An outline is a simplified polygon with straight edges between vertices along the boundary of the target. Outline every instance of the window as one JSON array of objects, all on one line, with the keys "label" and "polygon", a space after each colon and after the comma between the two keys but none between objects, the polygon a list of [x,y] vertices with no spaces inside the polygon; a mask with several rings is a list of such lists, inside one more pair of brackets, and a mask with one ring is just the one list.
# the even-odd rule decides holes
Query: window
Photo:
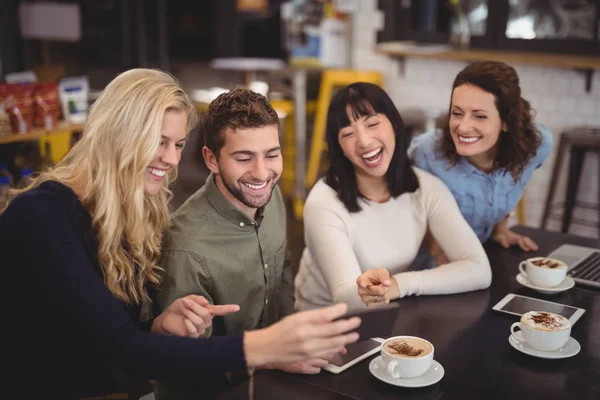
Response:
[{"label": "window", "polygon": [[598,22],[600,7],[600,0],[502,0],[499,5],[498,12],[505,16],[505,20],[498,21],[499,27],[499,34],[497,40],[497,47],[502,49],[538,51],[577,54],[600,55],[600,36]]},{"label": "window", "polygon": [[597,12],[594,0],[580,0],[576,1],[554,0],[547,1],[533,0],[509,0],[508,20],[505,35],[509,39],[571,39],[594,40],[596,36],[596,28]]},{"label": "window", "polygon": [[[399,1],[393,0],[379,0],[379,7],[385,14],[385,30],[380,34],[379,41],[396,40],[407,40],[428,43],[449,43],[453,22],[457,14],[454,6],[447,0],[403,0]],[[460,9],[466,18],[471,38],[471,46],[481,48],[490,47],[491,36],[488,30],[488,0],[461,0]]]},{"label": "window", "polygon": [[[470,47],[475,48],[540,51],[562,53],[600,55],[600,0],[459,0],[460,10],[466,18],[469,32],[471,36]],[[449,43],[453,22],[457,16],[457,9],[452,5],[450,0],[380,0],[379,5],[385,16],[386,27],[379,37],[379,41],[406,40],[427,43]]]}]

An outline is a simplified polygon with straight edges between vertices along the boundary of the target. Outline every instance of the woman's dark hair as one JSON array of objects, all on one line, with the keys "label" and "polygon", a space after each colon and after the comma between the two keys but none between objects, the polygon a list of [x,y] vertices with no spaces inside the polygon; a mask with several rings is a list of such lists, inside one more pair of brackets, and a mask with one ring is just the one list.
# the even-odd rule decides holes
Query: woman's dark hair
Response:
[{"label": "woman's dark hair", "polygon": [[[541,137],[534,125],[530,103],[521,97],[521,89],[519,85],[519,78],[514,68],[502,62],[488,61],[483,61],[471,64],[459,72],[453,83],[452,94],[457,87],[464,85],[472,85],[492,94],[495,98],[495,103],[500,115],[501,120],[506,124],[508,131],[500,134],[495,164],[495,169],[503,169],[511,174],[515,181],[520,178],[524,168],[528,162],[535,154],[541,142]],[[448,117],[439,147],[443,155],[454,165],[460,160],[461,156],[457,153],[455,145],[450,134],[449,122],[451,113],[452,103],[451,99]]]},{"label": "woman's dark hair", "polygon": [[354,120],[362,117],[366,117],[378,114],[384,114],[390,121],[395,134],[395,147],[391,161],[385,176],[391,196],[396,198],[404,193],[416,191],[419,187],[418,179],[412,168],[407,152],[410,141],[400,114],[385,91],[376,85],[370,83],[356,82],[338,91],[332,99],[328,112],[326,132],[326,137],[330,158],[330,162],[326,175],[325,182],[337,192],[338,197],[350,212],[359,212],[361,208],[358,203],[358,198],[365,198],[359,191],[357,184],[355,167],[352,163],[344,154],[339,142],[339,133],[342,128],[349,126],[351,122],[349,112]]}]

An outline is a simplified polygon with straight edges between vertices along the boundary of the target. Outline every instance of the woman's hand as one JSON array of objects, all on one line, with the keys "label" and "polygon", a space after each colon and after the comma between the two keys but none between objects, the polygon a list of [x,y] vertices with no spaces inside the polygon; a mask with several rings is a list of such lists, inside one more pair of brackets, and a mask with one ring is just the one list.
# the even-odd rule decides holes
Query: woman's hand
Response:
[{"label": "woman's hand", "polygon": [[491,238],[505,248],[509,248],[510,246],[517,245],[523,250],[527,252],[532,251],[538,251],[538,245],[532,240],[529,237],[512,232],[508,227],[508,221],[511,214],[507,214],[503,219],[494,226]]},{"label": "woman's hand", "polygon": [[358,341],[359,335],[355,332],[350,332],[358,327],[361,322],[360,318],[340,319],[347,311],[347,305],[342,303],[315,310],[296,313],[288,316],[267,328],[244,332],[244,349],[247,365],[251,367],[266,367],[284,364],[302,363],[306,366],[311,363],[321,365],[336,353],[342,351],[346,345]]},{"label": "woman's hand", "polygon": [[189,295],[175,301],[161,314],[156,318],[152,326],[152,331],[157,333],[180,336],[184,336],[196,338],[202,335],[208,327],[212,326],[212,318],[215,316],[223,316],[240,310],[239,305],[211,305],[205,297],[196,295]]},{"label": "woman's hand", "polygon": [[358,294],[363,302],[368,306],[380,304],[388,304],[390,301],[399,297],[399,289],[396,279],[391,278],[388,270],[384,268],[378,268],[369,270],[360,275],[357,280],[358,290]]},{"label": "woman's hand", "polygon": [[538,246],[533,240],[526,236],[512,232],[509,228],[501,230],[495,230],[492,239],[500,244],[503,248],[509,248],[510,246],[517,245],[526,252],[538,250]]},{"label": "woman's hand", "polygon": [[[325,357],[319,358],[315,358],[304,361],[292,363],[272,365],[267,368],[271,369],[277,369],[286,372],[290,373],[307,374],[316,374],[320,373],[323,368],[333,359],[334,355],[333,353],[330,355]],[[343,355],[347,354],[347,350],[344,346],[338,353]]]},{"label": "woman's hand", "polygon": [[321,372],[321,369],[325,367],[333,357],[333,354],[329,357],[311,359],[304,361],[292,363],[274,365],[271,369],[277,369],[286,372],[290,373],[303,374],[317,374]]}]

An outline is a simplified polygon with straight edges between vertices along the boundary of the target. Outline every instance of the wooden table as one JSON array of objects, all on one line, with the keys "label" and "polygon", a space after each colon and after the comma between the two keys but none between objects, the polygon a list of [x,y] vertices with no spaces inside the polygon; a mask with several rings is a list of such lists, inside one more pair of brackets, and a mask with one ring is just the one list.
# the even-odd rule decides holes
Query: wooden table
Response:
[{"label": "wooden table", "polygon": [[[264,371],[255,375],[255,399],[316,399],[511,399],[539,399],[550,400],[559,399],[600,400],[600,291],[577,285],[569,291],[553,296],[544,295],[521,286],[515,280],[519,262],[530,256],[515,248],[506,251],[494,243],[487,243],[485,247],[493,268],[492,286],[486,290],[456,295],[411,297],[400,300],[393,334],[404,334],[420,336],[430,340],[435,346],[435,358],[446,370],[441,382],[425,388],[411,389],[393,386],[380,381],[370,374],[368,367],[371,357],[336,376],[324,371],[315,376],[293,375],[277,371]],[[510,325],[519,318],[491,310],[494,304],[510,292],[582,307],[588,310],[573,328],[572,335],[582,346],[581,352],[574,357],[557,360],[548,360],[531,357],[515,350],[508,343]],[[600,240],[522,227],[517,227],[517,231],[531,236],[541,247],[536,255],[546,255],[564,242],[600,248]],[[219,399],[248,399],[246,383],[222,395]]]}]

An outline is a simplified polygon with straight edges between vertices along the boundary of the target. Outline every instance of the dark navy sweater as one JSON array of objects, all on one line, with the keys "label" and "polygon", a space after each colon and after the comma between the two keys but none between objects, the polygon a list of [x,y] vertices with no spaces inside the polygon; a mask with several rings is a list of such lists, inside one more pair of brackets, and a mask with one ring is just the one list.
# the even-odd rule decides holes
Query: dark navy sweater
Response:
[{"label": "dark navy sweater", "polygon": [[196,339],[159,335],[145,331],[140,319],[140,307],[123,305],[105,286],[97,259],[97,243],[90,216],[71,189],[57,182],[46,182],[16,198],[0,217],[0,263],[2,303],[2,342],[1,358],[11,387],[18,390],[20,398],[34,398],[43,394],[48,398],[73,398],[110,393],[113,389],[112,367],[122,368],[131,375],[147,379],[174,380],[195,380],[207,374],[245,370],[242,335]]}]

